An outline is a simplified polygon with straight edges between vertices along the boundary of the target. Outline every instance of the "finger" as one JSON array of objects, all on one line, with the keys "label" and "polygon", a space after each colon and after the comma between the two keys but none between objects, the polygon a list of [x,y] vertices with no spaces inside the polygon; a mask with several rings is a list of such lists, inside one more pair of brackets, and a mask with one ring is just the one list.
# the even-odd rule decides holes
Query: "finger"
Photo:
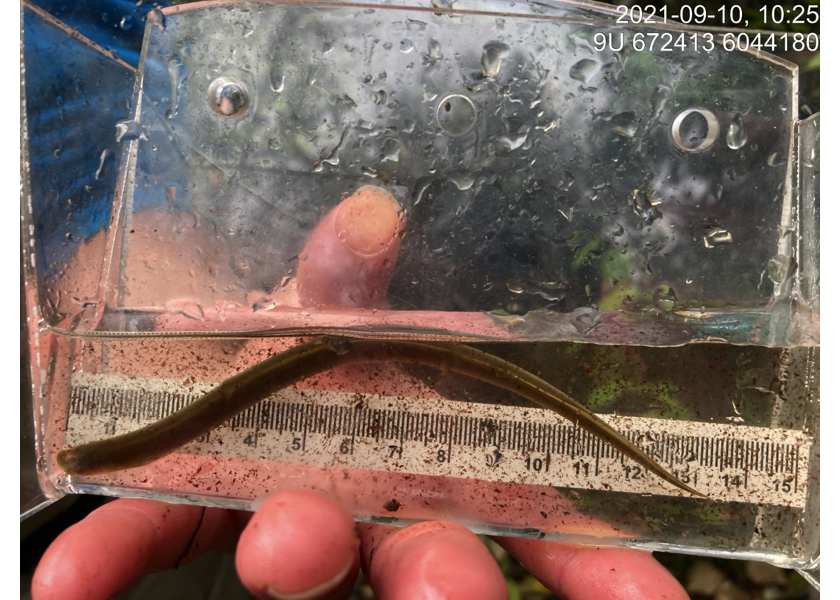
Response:
[{"label": "finger", "polygon": [[393,600],[405,598],[490,599],[504,599],[508,597],[506,582],[491,554],[478,537],[462,526],[442,521],[430,521],[400,529],[378,525],[359,524],[363,565],[377,598],[384,600]]},{"label": "finger", "polygon": [[493,538],[510,553],[533,575],[554,593],[569,600],[597,598],[606,600],[632,598],[666,600],[688,600],[688,595],[674,577],[648,552],[626,548],[582,546],[517,538]]},{"label": "finger", "polygon": [[392,275],[400,245],[399,234],[404,224],[399,205],[389,192],[374,186],[363,186],[331,211],[316,227],[300,255],[297,282],[301,302],[306,306],[332,306],[378,308],[383,302],[386,289]]},{"label": "finger", "polygon": [[199,555],[209,551],[231,550],[248,516],[235,511],[169,504],[144,500],[118,500],[102,507],[63,532],[48,549],[42,558],[33,577],[32,594],[35,600],[57,598],[66,600],[108,598],[127,588],[142,575],[186,564]]},{"label": "finger", "polygon": [[251,520],[240,538],[236,558],[237,571],[244,585],[259,598],[305,600],[327,598],[346,598],[352,590],[359,568],[359,542],[352,517],[336,502],[313,492],[300,490],[280,492],[270,497],[260,508]]}]

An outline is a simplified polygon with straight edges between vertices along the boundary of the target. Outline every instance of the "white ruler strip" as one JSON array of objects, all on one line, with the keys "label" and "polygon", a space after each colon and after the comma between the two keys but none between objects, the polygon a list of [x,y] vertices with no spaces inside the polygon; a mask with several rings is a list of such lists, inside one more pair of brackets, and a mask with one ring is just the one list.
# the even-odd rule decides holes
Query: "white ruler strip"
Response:
[{"label": "white ruler strip", "polygon": [[[643,494],[688,496],[582,430],[549,410],[420,398],[394,397],[309,390],[283,390],[182,449],[184,453],[264,461],[274,461],[498,481]],[[804,508],[808,479],[808,459],[814,439],[800,431],[707,423],[601,415],[605,421],[623,433],[687,483],[717,500]],[[73,445],[131,431],[174,412],[211,388],[212,384],[193,384],[188,390],[179,381],[79,373],[74,376],[66,442]]]}]

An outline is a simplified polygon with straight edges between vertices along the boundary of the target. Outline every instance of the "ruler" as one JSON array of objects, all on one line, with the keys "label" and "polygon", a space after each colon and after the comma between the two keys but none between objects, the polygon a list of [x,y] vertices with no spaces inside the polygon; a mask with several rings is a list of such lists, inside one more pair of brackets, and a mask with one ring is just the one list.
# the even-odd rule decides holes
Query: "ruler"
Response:
[{"label": "ruler", "polygon": [[[183,453],[260,461],[267,461],[464,478],[639,494],[690,496],[663,481],[597,438],[549,410],[415,397],[397,397],[328,391],[287,389],[278,392],[179,450]],[[814,438],[802,431],[718,423],[706,423],[608,415],[600,416],[688,484],[720,501],[805,508],[810,458]],[[193,384],[190,388],[171,380],[84,373],[76,373],[72,384],[65,442],[73,445],[131,431],[173,413],[211,389],[214,384]]]}]

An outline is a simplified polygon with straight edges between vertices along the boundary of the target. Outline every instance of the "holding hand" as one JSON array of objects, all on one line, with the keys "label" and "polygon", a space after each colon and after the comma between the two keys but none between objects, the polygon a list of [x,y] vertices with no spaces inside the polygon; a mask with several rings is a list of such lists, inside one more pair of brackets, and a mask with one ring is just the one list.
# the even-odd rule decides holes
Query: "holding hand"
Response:
[{"label": "holding hand", "polygon": [[[63,533],[47,550],[36,572],[32,588],[33,598],[108,598],[123,590],[145,573],[175,568],[208,551],[236,551],[237,571],[245,586],[260,598],[288,599],[343,598],[349,596],[361,565],[378,598],[507,598],[507,585],[495,561],[479,538],[460,525],[434,520],[403,528],[354,523],[351,515],[340,504],[313,491],[281,491],[269,497],[255,513],[124,499],[109,503]],[[296,284],[285,286],[300,297],[287,296],[283,302],[374,308],[381,304],[395,264],[403,222],[399,208],[388,193],[367,185],[330,212],[315,230],[301,255]],[[501,538],[497,541],[552,591],[563,598],[687,598],[685,591],[649,553],[621,548],[584,547],[525,539]],[[364,390],[366,382],[360,377],[346,389]]]}]

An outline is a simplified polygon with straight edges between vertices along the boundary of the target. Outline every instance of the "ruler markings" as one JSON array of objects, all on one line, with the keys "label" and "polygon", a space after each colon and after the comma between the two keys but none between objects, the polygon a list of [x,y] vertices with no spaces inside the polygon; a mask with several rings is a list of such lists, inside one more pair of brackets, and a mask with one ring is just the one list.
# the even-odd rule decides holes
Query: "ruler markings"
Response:
[{"label": "ruler markings", "polygon": [[601,441],[596,439],[595,443],[593,444],[594,448],[593,447],[594,452],[595,462],[595,474],[597,477],[600,473],[600,448],[599,448]]},{"label": "ruler markings", "polygon": [[[562,421],[550,411],[422,399],[392,399],[398,408],[386,399],[371,395],[363,408],[351,399],[359,396],[334,392],[279,393],[231,419],[224,427],[254,429],[254,441],[262,430],[285,434],[302,434],[302,452],[310,445],[315,453],[326,448],[334,437],[340,443],[351,435],[349,454],[341,460],[355,460],[358,444],[363,443],[366,458],[372,447],[399,441],[399,458],[391,449],[392,460],[411,458],[414,454],[432,451],[432,459],[421,463],[452,470],[465,455],[482,456],[482,449],[496,448],[496,459],[488,453],[472,474],[461,468],[451,475],[495,479],[483,470],[495,468],[500,460],[511,465],[520,461],[512,457],[542,454],[539,470],[548,471],[549,460],[571,480],[577,469],[578,481],[563,480],[566,487],[608,487],[627,492],[634,482],[623,481],[630,476],[624,454],[576,426]],[[809,470],[801,457],[808,457],[812,439],[801,432],[721,424],[667,421],[669,429],[679,428],[680,433],[666,433],[663,423],[652,419],[604,416],[647,453],[676,472],[694,473],[692,483],[705,479],[711,494],[721,472],[726,483],[743,480],[743,490],[723,489],[726,500],[756,502],[754,485],[765,486],[759,491],[766,492],[778,483],[778,473],[790,474],[794,490],[785,497],[763,498],[765,503],[804,507],[806,486],[799,486],[799,473]],[[120,434],[176,411],[202,394],[167,390],[121,389],[119,376],[97,376],[93,378],[118,378],[111,386],[78,384],[71,391],[69,423],[75,436],[104,437],[94,422],[113,421]],[[346,465],[358,468],[401,470],[404,465],[350,464]],[[667,495],[682,495],[666,487],[645,492]],[[423,444],[404,456],[402,448],[412,442]],[[472,412],[485,412],[485,417],[464,414],[465,405]],[[506,413],[510,418],[492,417],[489,411]],[[282,456],[282,460],[302,461],[301,456]],[[595,459],[587,468],[581,463],[585,459]],[[273,449],[264,456],[273,457],[278,452]],[[553,484],[541,473],[544,484]],[[741,478],[736,480],[734,470],[741,472]],[[243,448],[243,458],[251,458]]]}]

